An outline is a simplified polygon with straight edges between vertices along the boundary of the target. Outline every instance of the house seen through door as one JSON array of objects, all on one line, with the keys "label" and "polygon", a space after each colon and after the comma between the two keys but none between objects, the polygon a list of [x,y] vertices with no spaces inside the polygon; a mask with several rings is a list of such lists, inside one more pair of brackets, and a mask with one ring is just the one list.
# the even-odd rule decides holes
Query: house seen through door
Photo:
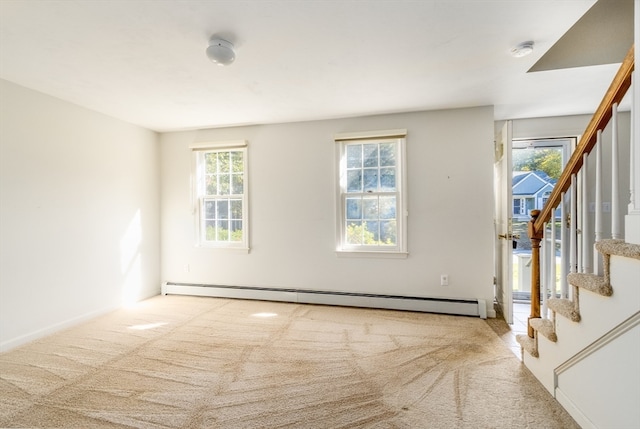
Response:
[{"label": "house seen through door", "polygon": [[[549,197],[567,161],[571,149],[575,142],[575,138],[555,138],[551,139],[512,140],[511,214],[512,234],[512,275],[513,301],[531,301],[531,244],[527,232],[527,226],[530,219],[531,210],[537,209],[541,210]],[[556,229],[557,244],[555,248],[556,272],[556,291],[560,291],[560,280],[562,273],[566,271],[566,267],[562,268],[559,247],[562,225],[562,215],[560,207],[555,213],[553,225]]]}]

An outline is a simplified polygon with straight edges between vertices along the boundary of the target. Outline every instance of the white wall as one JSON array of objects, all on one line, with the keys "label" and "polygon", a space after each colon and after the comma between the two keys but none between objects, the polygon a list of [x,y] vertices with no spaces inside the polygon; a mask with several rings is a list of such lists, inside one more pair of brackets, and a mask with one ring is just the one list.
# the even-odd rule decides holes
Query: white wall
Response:
[{"label": "white wall", "polygon": [[4,350],[118,306],[125,301],[138,299],[159,293],[159,231],[158,138],[155,133],[79,107],[49,96],[0,80],[0,340],[0,348]]},{"label": "white wall", "polygon": [[[485,299],[492,311],[493,290],[493,109],[489,107],[389,115],[345,119],[169,133],[161,135],[161,190],[162,280],[172,282],[358,292],[415,296]],[[408,232],[409,257],[405,259],[370,259],[337,257],[335,251],[335,155],[333,137],[335,133],[390,129],[407,128],[409,209]],[[216,141],[246,139],[249,143],[251,253],[233,254],[195,247],[193,218],[190,205],[191,155],[187,145],[196,141]],[[450,286],[439,286],[442,273],[450,274]]]}]

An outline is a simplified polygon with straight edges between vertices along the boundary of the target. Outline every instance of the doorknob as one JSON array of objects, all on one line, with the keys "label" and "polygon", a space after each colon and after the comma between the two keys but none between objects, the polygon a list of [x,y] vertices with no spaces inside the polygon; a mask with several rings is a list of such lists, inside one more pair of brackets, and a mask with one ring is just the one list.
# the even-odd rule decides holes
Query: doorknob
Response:
[{"label": "doorknob", "polygon": [[520,239],[520,235],[518,234],[500,234],[497,236],[501,239],[505,239],[515,240]]}]

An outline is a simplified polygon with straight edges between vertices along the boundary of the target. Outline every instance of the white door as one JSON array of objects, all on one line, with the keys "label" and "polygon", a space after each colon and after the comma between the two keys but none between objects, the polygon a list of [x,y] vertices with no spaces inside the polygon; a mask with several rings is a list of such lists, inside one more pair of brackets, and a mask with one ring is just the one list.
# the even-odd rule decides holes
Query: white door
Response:
[{"label": "white door", "polygon": [[511,154],[512,122],[507,120],[496,136],[495,165],[495,181],[494,185],[495,201],[495,255],[496,299],[502,310],[505,320],[509,324],[513,324],[513,305],[512,296],[513,292],[512,277],[513,268],[512,253],[512,235],[511,227],[512,205],[512,167]]}]

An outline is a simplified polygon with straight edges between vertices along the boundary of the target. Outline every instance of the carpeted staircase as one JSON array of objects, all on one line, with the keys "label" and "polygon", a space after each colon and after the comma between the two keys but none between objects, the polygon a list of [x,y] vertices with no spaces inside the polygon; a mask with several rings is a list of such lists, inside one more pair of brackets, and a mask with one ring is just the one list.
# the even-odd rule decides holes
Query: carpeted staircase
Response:
[{"label": "carpeted staircase", "polygon": [[640,345],[640,245],[627,243],[622,240],[603,240],[596,243],[595,247],[602,256],[603,263],[602,276],[584,273],[568,275],[567,279],[572,288],[572,299],[548,299],[547,305],[550,310],[549,319],[536,318],[529,321],[535,337],[524,335],[516,337],[522,348],[523,363],[576,421],[582,428],[640,428],[640,416],[637,412],[637,405],[640,400],[640,373],[638,369],[637,359]]},{"label": "carpeted staircase", "polygon": [[538,343],[540,334],[552,342],[557,342],[558,338],[556,334],[556,318],[558,314],[576,323],[581,322],[580,303],[579,299],[581,290],[607,297],[612,296],[614,291],[611,283],[610,264],[611,256],[613,255],[640,260],[640,245],[627,243],[623,240],[608,239],[597,242],[594,247],[603,255],[603,276],[585,273],[572,273],[568,275],[567,279],[572,288],[572,299],[552,298],[547,301],[548,306],[551,311],[551,319],[534,318],[529,321],[534,333],[533,339],[527,335],[518,335],[517,340],[522,349],[534,357],[539,357]]}]

